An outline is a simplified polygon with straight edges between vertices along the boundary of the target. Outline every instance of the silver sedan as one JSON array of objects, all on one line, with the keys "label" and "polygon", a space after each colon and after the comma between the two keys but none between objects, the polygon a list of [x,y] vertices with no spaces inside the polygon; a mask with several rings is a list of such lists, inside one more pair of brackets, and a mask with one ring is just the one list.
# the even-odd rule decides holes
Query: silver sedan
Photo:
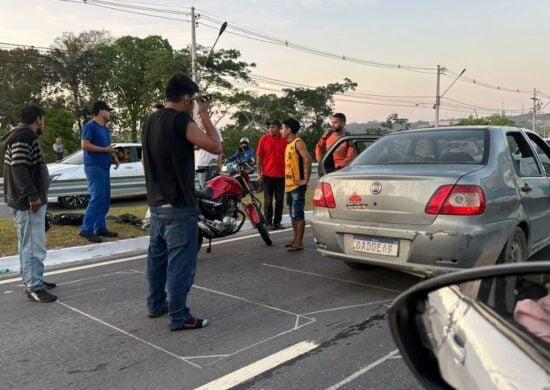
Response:
[{"label": "silver sedan", "polygon": [[[550,147],[540,136],[528,130],[506,127],[449,127],[393,133],[375,142],[356,158],[350,166],[322,177],[317,185],[314,197],[314,211],[311,224],[315,242],[321,254],[343,260],[353,268],[377,265],[428,275],[481,265],[523,261],[539,250],[550,244]],[[321,165],[322,169],[331,171],[330,150]],[[357,142],[353,137],[341,138],[341,142]]]}]

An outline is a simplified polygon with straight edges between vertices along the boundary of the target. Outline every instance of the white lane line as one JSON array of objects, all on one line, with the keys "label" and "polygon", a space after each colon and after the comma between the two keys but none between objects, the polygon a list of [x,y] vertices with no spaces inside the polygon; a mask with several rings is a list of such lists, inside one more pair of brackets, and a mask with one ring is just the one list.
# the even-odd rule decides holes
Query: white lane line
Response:
[{"label": "white lane line", "polygon": [[300,314],[304,316],[315,314],[330,312],[334,311],[343,310],[360,307],[362,307],[379,304],[393,300],[391,299],[385,299],[387,300],[382,300],[378,301],[365,303],[361,304],[345,306],[328,309],[311,312],[305,313]]},{"label": "white lane line", "polygon": [[310,318],[308,318],[296,313],[286,310],[249,300],[245,298],[230,294],[203,287],[196,285],[194,285],[191,287],[206,291],[216,294],[231,298],[237,300],[238,300],[255,305],[268,309],[299,317],[303,317],[309,320],[313,320]]},{"label": "white lane line", "polygon": [[341,381],[326,389],[327,390],[336,390],[360,376],[366,373],[381,364],[388,360],[393,358],[394,355],[398,354],[398,349],[392,351],[383,357],[370,364],[362,369],[358,371]]},{"label": "white lane line", "polygon": [[378,289],[395,293],[401,293],[402,291],[389,288],[382,287],[375,285],[367,284],[359,282],[343,279],[328,276],[311,272],[290,268],[270,264],[264,263],[261,265],[268,267],[284,270],[286,271],[299,273],[317,277],[346,283],[358,285],[366,287]]},{"label": "white lane line", "polygon": [[253,378],[261,374],[311,351],[319,346],[316,342],[303,341],[280,351],[267,357],[257,361],[247,366],[237,370],[197,388],[194,390],[214,390],[229,389]]},{"label": "white lane line", "polygon": [[93,316],[64,303],[58,300],[57,303],[71,310],[88,318],[112,329],[136,340],[149,346],[153,348],[161,351],[169,355],[185,362],[193,366],[198,368],[202,368],[202,367],[182,357],[160,347],[136,336],[115,326],[108,323]]},{"label": "white lane line", "polygon": [[[44,276],[48,276],[53,275],[62,274],[75,271],[100,267],[113,264],[136,260],[145,258],[146,254],[143,255],[135,256],[113,260],[105,261],[86,265],[73,267],[69,268],[46,272],[45,271]],[[5,284],[16,282],[20,282],[22,278],[18,277],[2,280],[0,281],[0,285]]]}]

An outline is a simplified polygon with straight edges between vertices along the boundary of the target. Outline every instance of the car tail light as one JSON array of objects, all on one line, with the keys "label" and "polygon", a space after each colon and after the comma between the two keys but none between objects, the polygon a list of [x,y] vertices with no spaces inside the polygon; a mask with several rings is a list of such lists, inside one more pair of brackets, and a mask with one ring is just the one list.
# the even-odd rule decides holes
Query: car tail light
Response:
[{"label": "car tail light", "polygon": [[336,204],[335,200],[330,184],[326,183],[318,183],[316,186],[313,199],[313,205],[316,207],[335,208]]},{"label": "car tail light", "polygon": [[481,214],[485,211],[486,203],[485,195],[481,187],[473,185],[444,185],[439,188],[431,198],[426,207],[425,211],[427,214],[454,215],[477,215]]}]

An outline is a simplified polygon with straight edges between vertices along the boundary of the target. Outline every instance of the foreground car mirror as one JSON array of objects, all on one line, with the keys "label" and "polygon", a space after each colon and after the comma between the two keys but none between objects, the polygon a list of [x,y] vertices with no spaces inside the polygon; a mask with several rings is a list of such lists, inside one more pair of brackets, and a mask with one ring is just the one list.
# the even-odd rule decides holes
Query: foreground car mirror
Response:
[{"label": "foreground car mirror", "polygon": [[437,277],[418,284],[396,298],[389,311],[389,319],[392,335],[404,359],[419,381],[427,388],[433,389],[518,388],[540,389],[548,388],[550,367],[550,261],[484,267]]}]

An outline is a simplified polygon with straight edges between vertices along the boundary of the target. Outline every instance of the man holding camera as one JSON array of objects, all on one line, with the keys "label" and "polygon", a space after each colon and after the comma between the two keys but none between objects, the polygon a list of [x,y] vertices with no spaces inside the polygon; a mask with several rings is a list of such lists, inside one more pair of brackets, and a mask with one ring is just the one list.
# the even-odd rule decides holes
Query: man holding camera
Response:
[{"label": "man holding camera", "polygon": [[[165,109],[153,113],[145,121],[142,134],[143,156],[148,202],[151,212],[151,225],[147,264],[147,276],[149,288],[147,303],[150,318],[160,317],[168,311],[170,319],[170,330],[175,331],[201,328],[207,325],[207,320],[193,317],[187,305],[187,295],[194,281],[196,268],[198,245],[198,206],[195,191],[194,146],[215,154],[221,153],[222,149],[218,134],[208,115],[209,98],[198,96],[198,85],[181,72],[175,74],[168,80],[165,91],[166,101]],[[199,127],[191,117],[195,103],[199,106],[198,114],[203,122],[206,132]]]}]

